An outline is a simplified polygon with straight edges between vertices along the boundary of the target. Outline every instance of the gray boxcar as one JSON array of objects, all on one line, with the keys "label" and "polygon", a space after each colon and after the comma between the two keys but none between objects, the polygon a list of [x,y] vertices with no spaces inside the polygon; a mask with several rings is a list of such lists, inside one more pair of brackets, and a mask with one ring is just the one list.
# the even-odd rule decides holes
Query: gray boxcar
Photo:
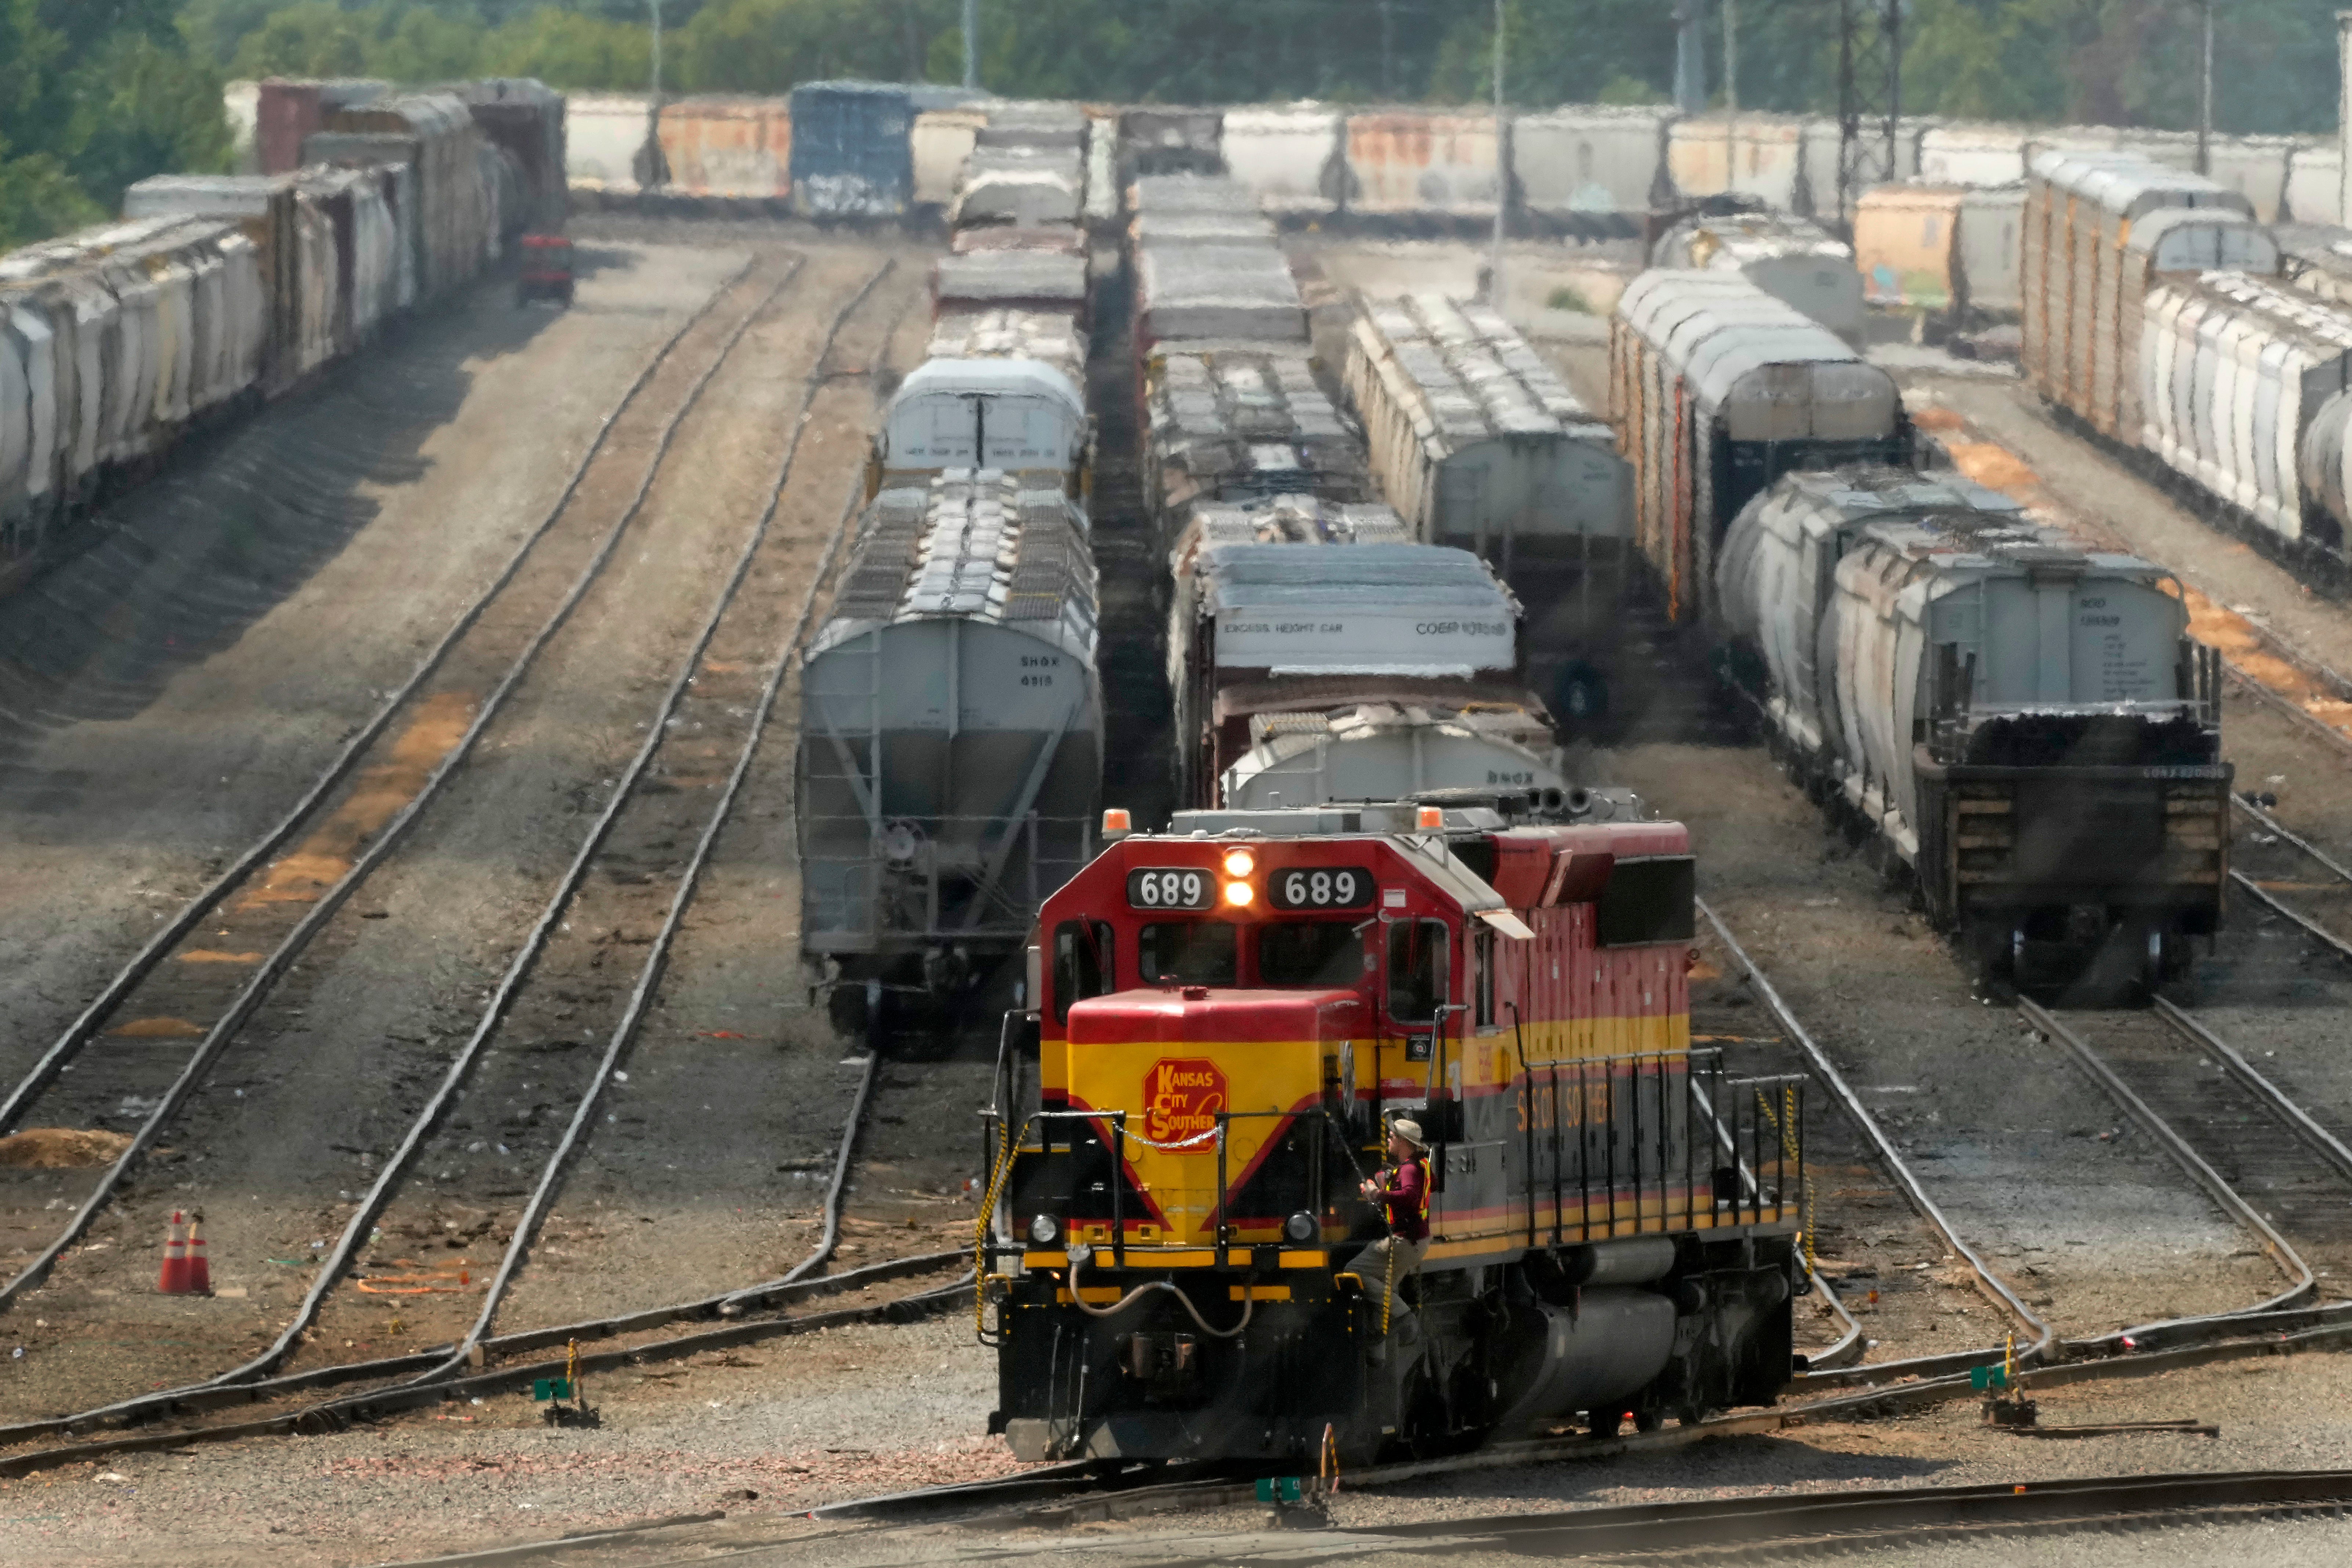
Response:
[{"label": "gray boxcar", "polygon": [[1788,475],[1740,512],[1718,557],[1718,623],[1788,758],[1913,869],[1931,917],[1959,934],[1986,967],[2036,987],[2067,984],[2098,954],[2121,951],[2142,990],[2186,967],[2189,938],[2218,929],[2226,879],[2230,765],[2220,759],[2218,658],[2191,641],[2179,590],[2163,570],[2136,557],[2085,551],[2068,535],[2025,523],[2013,501],[1970,484],[1889,468]]},{"label": "gray boxcar", "polygon": [[1713,589],[1717,542],[1739,508],[1785,471],[1853,462],[1904,463],[1909,456],[1910,431],[1894,381],[1826,329],[1736,274],[1654,269],[1637,278],[1622,297],[1610,328],[1612,416],[1633,471],[1636,543],[1660,578],[1670,616],[1694,619]]},{"label": "gray boxcar", "polygon": [[1024,940],[1039,901],[1094,856],[1100,794],[1102,716],[1097,665],[1096,582],[1084,516],[1060,489],[1023,489],[1006,474],[956,470],[922,488],[886,489],[870,505],[832,611],[803,658],[796,821],[803,865],[803,950],[828,964],[839,1022],[872,1021],[886,990],[950,998],[989,973]]},{"label": "gray boxcar", "polygon": [[1497,564],[1507,579],[1519,568],[1590,560],[1595,540],[1608,554],[1632,530],[1630,476],[1607,424],[1589,414],[1514,328],[1484,307],[1427,294],[1368,301],[1352,328],[1344,384],[1366,433],[1371,468],[1384,493],[1421,542],[1467,549]]}]

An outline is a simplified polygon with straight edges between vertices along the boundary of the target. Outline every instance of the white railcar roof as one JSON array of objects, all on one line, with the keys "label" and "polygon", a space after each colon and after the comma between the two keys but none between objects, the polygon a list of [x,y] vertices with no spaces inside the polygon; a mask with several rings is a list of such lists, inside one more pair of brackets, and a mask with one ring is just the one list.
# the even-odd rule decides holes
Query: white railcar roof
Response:
[{"label": "white railcar roof", "polygon": [[1082,395],[1068,375],[1047,363],[1007,358],[929,360],[909,372],[900,384],[897,396],[913,393],[967,392],[980,395],[1025,393],[1055,398],[1082,419],[1085,412]]},{"label": "white railcar roof", "polygon": [[1791,257],[1817,258],[1853,263],[1853,249],[1811,220],[1786,214],[1766,212],[1694,216],[1677,225],[1660,239],[1654,252],[1661,265],[1738,268],[1762,260]]},{"label": "white railcar roof", "polygon": [[1703,408],[1718,410],[1744,376],[1765,366],[1813,364],[1848,366],[1848,374],[1865,374],[1885,383],[1888,398],[1894,397],[1893,382],[1836,334],[1737,273],[1654,268],[1640,275],[1622,296],[1617,310],[1625,322],[1688,378]]},{"label": "white railcar roof", "polygon": [[1469,551],[1426,544],[1366,542],[1338,550],[1307,549],[1286,543],[1219,544],[1203,550],[1198,558],[1205,606],[1224,614],[1353,602],[1387,613],[1422,611],[1517,619],[1518,605],[1486,563]]},{"label": "white railcar roof", "polygon": [[2133,218],[2159,207],[2222,207],[2252,215],[2251,202],[2242,194],[2200,175],[2129,151],[2053,151],[2039,152],[2030,162],[2032,176],[2090,202],[2109,213]]}]

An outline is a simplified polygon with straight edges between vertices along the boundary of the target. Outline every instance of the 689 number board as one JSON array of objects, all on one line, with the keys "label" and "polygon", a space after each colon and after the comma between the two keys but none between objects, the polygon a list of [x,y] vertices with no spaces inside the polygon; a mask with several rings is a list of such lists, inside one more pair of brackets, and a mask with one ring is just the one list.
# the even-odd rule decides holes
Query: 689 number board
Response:
[{"label": "689 number board", "polygon": [[1211,908],[1213,901],[1213,879],[1208,869],[1198,868],[1147,868],[1130,870],[1127,883],[1128,899],[1131,908],[1149,910],[1198,910]]},{"label": "689 number board", "polygon": [[1373,900],[1374,882],[1368,868],[1350,867],[1317,867],[1282,869],[1271,876],[1267,900],[1273,908],[1285,910],[1338,910],[1369,907]]}]

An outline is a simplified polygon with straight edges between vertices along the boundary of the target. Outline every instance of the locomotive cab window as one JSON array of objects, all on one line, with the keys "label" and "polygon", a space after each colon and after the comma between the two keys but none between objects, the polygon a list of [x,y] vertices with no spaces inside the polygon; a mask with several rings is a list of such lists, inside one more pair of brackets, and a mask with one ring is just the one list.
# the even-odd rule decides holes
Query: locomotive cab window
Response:
[{"label": "locomotive cab window", "polygon": [[1113,929],[1108,922],[1066,921],[1056,926],[1054,943],[1053,999],[1056,1023],[1066,1023],[1070,1005],[1076,1001],[1106,994],[1116,988]]},{"label": "locomotive cab window", "polygon": [[1475,1026],[1482,1029],[1495,1027],[1497,1022],[1495,932],[1490,929],[1483,927],[1475,932],[1473,949],[1475,999]]},{"label": "locomotive cab window", "polygon": [[1238,928],[1225,921],[1158,921],[1142,926],[1138,933],[1138,959],[1142,983],[1149,984],[1232,986],[1237,978]]},{"label": "locomotive cab window", "polygon": [[1444,921],[1433,920],[1396,921],[1387,927],[1387,1008],[1393,1023],[1425,1025],[1434,1021],[1437,1006],[1447,999],[1447,955],[1449,931]]},{"label": "locomotive cab window", "polygon": [[1260,984],[1269,986],[1356,987],[1363,978],[1363,942],[1356,926],[1345,921],[1270,922],[1259,928],[1257,942],[1257,972]]}]

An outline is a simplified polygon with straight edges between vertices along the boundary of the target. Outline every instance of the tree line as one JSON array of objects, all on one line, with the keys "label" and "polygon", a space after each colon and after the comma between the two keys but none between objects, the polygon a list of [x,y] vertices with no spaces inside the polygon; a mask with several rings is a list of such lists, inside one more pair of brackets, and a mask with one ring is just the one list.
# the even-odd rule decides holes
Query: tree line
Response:
[{"label": "tree line", "polygon": [[[496,75],[535,76],[566,90],[646,90],[653,67],[649,0],[0,0],[0,243],[19,243],[113,211],[123,185],[155,171],[222,169],[233,154],[219,93],[225,80],[268,76],[364,76],[415,82]],[[981,79],[992,90],[1022,97],[1165,101],[1482,101],[1491,90],[1492,5],[1468,0],[981,0]],[[2202,0],[1902,0],[1903,101],[1906,111],[1958,118],[2186,127],[2197,115]],[[832,77],[961,80],[961,0],[664,0],[663,86],[667,92],[782,93],[796,82]],[[1517,106],[1666,100],[1677,50],[1672,0],[1505,0],[1506,95]],[[2215,122],[2231,132],[2331,131],[2338,90],[2333,0],[2233,0],[2217,15]],[[1840,0],[1738,0],[1738,102],[1753,110],[1828,113],[1837,106]],[[1710,98],[1724,99],[1721,0],[1702,0]],[[1866,27],[1864,58],[1883,56]]]}]

